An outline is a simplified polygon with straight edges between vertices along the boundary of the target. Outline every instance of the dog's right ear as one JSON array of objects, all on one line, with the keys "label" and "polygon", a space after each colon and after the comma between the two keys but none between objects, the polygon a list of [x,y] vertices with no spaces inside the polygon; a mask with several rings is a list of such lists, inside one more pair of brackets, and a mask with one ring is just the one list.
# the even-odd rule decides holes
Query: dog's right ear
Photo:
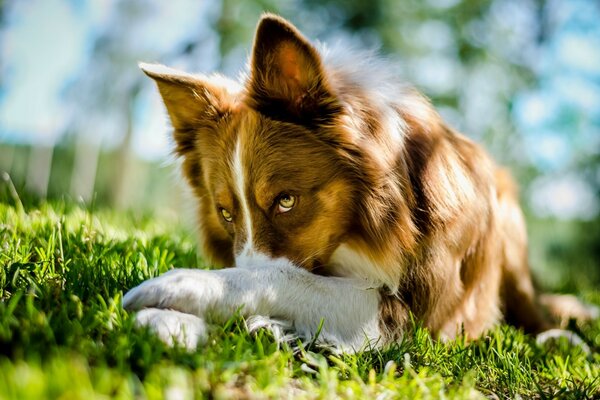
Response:
[{"label": "dog's right ear", "polygon": [[250,75],[248,83],[249,104],[264,114],[311,125],[317,121],[323,121],[341,109],[338,99],[331,90],[319,52],[297,28],[285,19],[272,14],[265,14],[259,22],[256,30],[250,65]]},{"label": "dog's right ear", "polygon": [[170,118],[172,125],[175,130],[174,134],[178,153],[183,154],[193,146],[193,133],[200,127],[217,121],[233,109],[236,95],[241,89],[237,83],[221,76],[215,76],[207,77],[199,75],[194,75],[183,72],[158,64],[139,63],[139,66],[145,74],[155,80]]}]

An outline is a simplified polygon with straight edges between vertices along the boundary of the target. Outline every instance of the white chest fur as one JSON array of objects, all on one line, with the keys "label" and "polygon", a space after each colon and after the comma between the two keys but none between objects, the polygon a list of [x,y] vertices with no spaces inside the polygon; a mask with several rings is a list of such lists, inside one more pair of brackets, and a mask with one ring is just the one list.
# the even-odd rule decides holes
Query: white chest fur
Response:
[{"label": "white chest fur", "polygon": [[396,260],[376,260],[367,254],[344,243],[337,248],[332,255],[329,263],[331,271],[336,276],[357,278],[365,281],[370,287],[377,288],[381,287],[385,285],[391,288],[395,288],[399,283],[391,276],[389,272],[394,269],[394,265],[386,265]]}]

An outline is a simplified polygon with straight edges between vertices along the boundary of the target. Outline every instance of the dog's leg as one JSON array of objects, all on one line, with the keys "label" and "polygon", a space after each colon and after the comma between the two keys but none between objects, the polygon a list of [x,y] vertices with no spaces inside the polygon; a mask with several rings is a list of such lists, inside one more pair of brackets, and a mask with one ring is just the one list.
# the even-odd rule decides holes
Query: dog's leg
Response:
[{"label": "dog's leg", "polygon": [[524,217],[519,206],[515,187],[510,176],[500,169],[497,173],[497,191],[498,197],[497,222],[502,248],[502,272],[501,295],[504,307],[505,318],[509,323],[522,328],[528,333],[538,333],[551,328],[552,326],[543,314],[539,304],[529,268],[527,250],[527,232]]},{"label": "dog's leg", "polygon": [[358,350],[369,344],[376,344],[381,338],[379,323],[379,308],[380,296],[377,289],[367,287],[352,279],[319,276],[308,272],[283,260],[264,267],[235,268],[212,271],[184,269],[177,269],[143,283],[126,294],[123,299],[123,306],[129,310],[140,310],[146,308],[170,309],[197,316],[209,322],[222,323],[232,316],[238,310],[245,316],[259,315],[289,321],[294,330],[303,338],[311,338],[318,332],[322,319],[323,323],[318,339],[347,351]]}]

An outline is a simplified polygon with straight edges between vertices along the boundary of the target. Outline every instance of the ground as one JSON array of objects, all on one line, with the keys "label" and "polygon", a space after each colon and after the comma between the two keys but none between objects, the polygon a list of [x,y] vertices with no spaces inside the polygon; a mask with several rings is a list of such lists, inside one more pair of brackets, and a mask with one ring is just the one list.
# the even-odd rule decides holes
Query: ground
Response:
[{"label": "ground", "polygon": [[[401,343],[380,351],[371,351],[356,355],[336,355],[308,345],[294,348],[278,346],[267,331],[251,336],[245,331],[243,318],[233,318],[225,326],[215,327],[208,342],[192,353],[166,347],[149,332],[134,328],[132,315],[121,308],[121,298],[126,291],[144,280],[176,267],[207,268],[197,255],[193,235],[166,216],[161,217],[107,210],[94,210],[69,203],[40,203],[24,207],[0,201],[0,399],[85,398],[262,398],[461,398],[600,398],[600,320],[577,328],[594,352],[588,356],[579,348],[560,342],[548,347],[539,347],[533,338],[509,326],[502,326],[478,340],[468,343],[461,340],[445,343],[433,340],[417,321]],[[600,290],[577,293],[589,302],[600,304]]]}]

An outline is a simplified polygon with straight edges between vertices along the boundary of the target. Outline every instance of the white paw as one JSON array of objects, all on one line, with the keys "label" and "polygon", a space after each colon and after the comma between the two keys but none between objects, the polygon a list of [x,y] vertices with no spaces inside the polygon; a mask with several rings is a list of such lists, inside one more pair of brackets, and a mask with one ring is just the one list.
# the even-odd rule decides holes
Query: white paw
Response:
[{"label": "white paw", "polygon": [[591,354],[591,350],[587,344],[575,333],[567,330],[559,329],[551,329],[541,333],[536,336],[536,341],[538,345],[543,345],[550,341],[554,340],[558,340],[560,338],[564,338],[572,345],[580,347],[585,354]]},{"label": "white paw", "polygon": [[123,308],[132,311],[140,310],[146,308],[172,309],[199,316],[203,316],[203,301],[204,293],[202,281],[204,271],[183,269],[175,269],[155,278],[146,281],[126,293],[122,301]]},{"label": "white paw", "polygon": [[140,310],[136,315],[136,326],[148,326],[165,343],[170,346],[174,346],[176,343],[184,347],[188,350],[193,350],[200,344],[206,341],[207,335],[207,326],[203,320],[191,314],[187,314],[172,310],[151,308]]},{"label": "white paw", "polygon": [[308,344],[315,345],[321,349],[326,349],[333,353],[340,353],[345,351],[352,352],[356,350],[337,341],[324,339],[320,336],[315,338],[314,332],[308,329],[299,329],[290,321],[276,319],[266,316],[254,315],[246,318],[245,322],[248,333],[254,333],[260,329],[264,329],[270,332],[278,344],[286,343],[292,347],[296,353],[301,348],[305,348]]}]

